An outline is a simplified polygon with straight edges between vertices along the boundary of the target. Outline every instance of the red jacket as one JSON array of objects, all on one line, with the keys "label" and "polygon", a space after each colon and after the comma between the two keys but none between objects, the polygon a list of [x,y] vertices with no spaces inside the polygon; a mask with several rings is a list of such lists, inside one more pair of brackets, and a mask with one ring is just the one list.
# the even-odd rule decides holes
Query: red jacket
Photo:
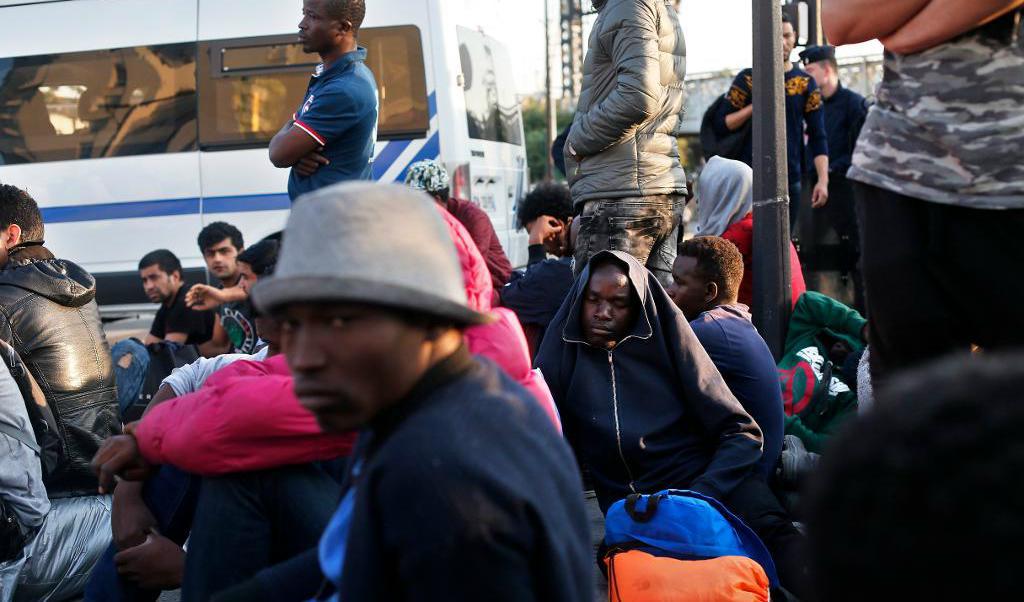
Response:
[{"label": "red jacket", "polygon": [[279,355],[262,362],[238,361],[213,374],[199,391],[167,401],[153,408],[138,424],[135,433],[140,452],[147,461],[156,464],[170,464],[190,473],[209,476],[265,469],[287,465],[339,458],[350,454],[356,437],[354,433],[340,435],[323,433],[312,414],[302,407],[293,393],[292,380],[284,355]]},{"label": "red jacket", "polygon": [[[733,224],[723,233],[722,237],[734,243],[742,254],[744,263],[744,273],[739,292],[739,302],[752,308],[753,292],[753,213],[748,213],[744,218]],[[792,304],[794,309],[801,295],[806,291],[806,287],[798,255],[794,246],[790,243],[790,257]]]},{"label": "red jacket", "polygon": [[447,204],[448,212],[456,218],[466,229],[482,255],[492,279],[493,286],[496,290],[509,282],[513,268],[502,247],[499,239],[487,214],[480,208],[472,202],[451,198]]}]

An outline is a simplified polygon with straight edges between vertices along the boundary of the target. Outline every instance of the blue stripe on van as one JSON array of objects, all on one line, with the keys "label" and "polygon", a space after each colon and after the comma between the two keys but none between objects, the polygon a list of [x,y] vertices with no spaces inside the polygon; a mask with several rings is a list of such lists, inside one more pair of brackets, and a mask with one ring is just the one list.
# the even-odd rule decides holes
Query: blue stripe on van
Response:
[{"label": "blue stripe on van", "polygon": [[88,221],[184,215],[200,213],[200,198],[183,198],[161,200],[67,206],[41,208],[42,216],[46,224]]},{"label": "blue stripe on van", "polygon": [[434,133],[419,152],[402,171],[395,180],[399,182],[404,182],[407,173],[411,165],[419,161],[427,159],[437,159],[440,153],[439,140],[439,131]]},{"label": "blue stripe on van", "polygon": [[395,140],[387,143],[374,160],[372,167],[372,176],[374,180],[378,180],[384,176],[387,170],[391,168],[401,154],[408,148],[412,141],[410,140]]},{"label": "blue stripe on van", "polygon": [[210,197],[203,199],[202,208],[203,213],[218,213],[284,210],[290,209],[291,202],[287,194],[280,193],[276,194],[250,195],[217,197]]}]

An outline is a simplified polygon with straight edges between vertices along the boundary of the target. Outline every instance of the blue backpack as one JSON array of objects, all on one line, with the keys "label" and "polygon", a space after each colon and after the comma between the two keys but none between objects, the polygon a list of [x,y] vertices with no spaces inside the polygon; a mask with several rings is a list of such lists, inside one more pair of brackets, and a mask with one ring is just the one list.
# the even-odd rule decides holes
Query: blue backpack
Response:
[{"label": "blue backpack", "polygon": [[761,565],[773,589],[779,586],[778,576],[770,553],[755,533],[718,501],[693,491],[683,490],[665,490],[652,495],[632,495],[613,504],[607,514],[605,524],[605,544],[611,550],[639,549],[656,556],[665,556],[682,560],[703,560],[729,556],[739,556],[749,558]]}]

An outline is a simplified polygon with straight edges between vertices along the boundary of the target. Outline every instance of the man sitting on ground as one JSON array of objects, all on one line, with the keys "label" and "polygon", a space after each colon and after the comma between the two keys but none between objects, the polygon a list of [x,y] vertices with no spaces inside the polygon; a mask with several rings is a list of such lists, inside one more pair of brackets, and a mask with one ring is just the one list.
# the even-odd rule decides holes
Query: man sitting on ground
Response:
[{"label": "man sitting on ground", "polygon": [[159,249],[144,256],[139,264],[139,271],[145,293],[151,302],[160,304],[149,333],[144,341],[146,345],[160,341],[168,341],[185,345],[197,345],[207,342],[212,336],[215,317],[211,312],[194,311],[187,306],[185,300],[187,291],[182,278],[182,269],[179,259],[168,249]]},{"label": "man sitting on ground", "polygon": [[[206,263],[208,271],[220,281],[217,288],[202,284],[195,285],[190,290],[186,300],[193,309],[217,309],[217,325],[213,338],[207,346],[201,349],[204,357],[213,357],[225,353],[253,354],[258,349],[259,342],[253,320],[252,311],[244,288],[239,286],[241,275],[238,264],[238,256],[245,250],[243,236],[237,228],[224,222],[212,222],[199,233],[197,243]],[[207,305],[206,297],[211,297],[211,302]]]},{"label": "man sitting on ground", "polygon": [[763,453],[755,471],[766,479],[773,473],[782,448],[784,421],[783,402],[774,359],[767,345],[752,323],[749,309],[736,300],[743,275],[743,258],[734,244],[722,238],[705,236],[691,239],[680,244],[673,268],[673,283],[666,291],[687,318],[697,338],[709,355],[731,391],[760,427],[764,437]]},{"label": "man sitting on ground", "polygon": [[797,550],[801,537],[763,479],[752,472],[762,456],[762,435],[757,425],[732,394],[682,314],[651,272],[627,252],[603,251],[592,258],[549,327],[536,361],[548,382],[563,419],[564,431],[582,464],[589,469],[602,513],[617,501],[633,493],[649,494],[672,488],[693,490],[721,501],[758,533],[774,556],[783,585],[799,595],[804,589],[805,567]]},{"label": "man sitting on ground", "polygon": [[40,387],[55,416],[66,454],[63,463],[46,481],[49,497],[96,496],[97,481],[88,464],[101,442],[119,429],[118,409],[110,351],[104,334],[96,301],[96,282],[92,275],[71,261],[56,258],[44,245],[44,224],[37,204],[28,193],[13,186],[0,185],[0,338],[15,349]]},{"label": "man sitting on ground", "polygon": [[[573,249],[570,238],[570,231],[573,220],[573,206],[570,191],[564,184],[545,182],[536,186],[519,204],[517,215],[518,225],[529,233],[529,262],[525,273],[514,272],[511,281],[500,290],[501,304],[515,312],[526,332],[532,356],[542,340],[545,330],[561,305],[574,281],[572,266]],[[549,254],[556,258],[549,259]]]},{"label": "man sitting on ground", "polygon": [[1019,477],[1024,471],[1021,434],[1024,425],[1024,354],[955,356],[923,369],[910,371],[888,382],[875,407],[839,436],[824,458],[810,489],[807,523],[817,601],[844,602],[871,600],[1013,600],[1020,594],[1020,571],[1014,555],[1024,537],[1024,491]]},{"label": "man sitting on ground", "polygon": [[405,183],[412,188],[425,191],[434,198],[436,202],[446,209],[459,220],[470,234],[485,259],[495,287],[499,289],[509,281],[513,268],[506,255],[487,213],[470,201],[455,198],[450,196],[449,174],[442,164],[433,160],[424,160],[411,165],[407,174]]}]

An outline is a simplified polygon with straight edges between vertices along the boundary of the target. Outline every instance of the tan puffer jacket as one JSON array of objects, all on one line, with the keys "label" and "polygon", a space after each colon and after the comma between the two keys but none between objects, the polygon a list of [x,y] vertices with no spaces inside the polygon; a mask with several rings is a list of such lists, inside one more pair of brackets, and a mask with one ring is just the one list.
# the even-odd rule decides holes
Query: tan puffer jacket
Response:
[{"label": "tan puffer jacket", "polygon": [[589,49],[584,64],[583,87],[576,114],[565,149],[566,167],[574,203],[580,204],[589,200],[660,195],[682,195],[686,193],[686,177],[680,162],[675,132],[683,109],[686,57],[684,37],[675,10],[663,0],[594,0],[593,5],[600,12],[589,40]]}]

